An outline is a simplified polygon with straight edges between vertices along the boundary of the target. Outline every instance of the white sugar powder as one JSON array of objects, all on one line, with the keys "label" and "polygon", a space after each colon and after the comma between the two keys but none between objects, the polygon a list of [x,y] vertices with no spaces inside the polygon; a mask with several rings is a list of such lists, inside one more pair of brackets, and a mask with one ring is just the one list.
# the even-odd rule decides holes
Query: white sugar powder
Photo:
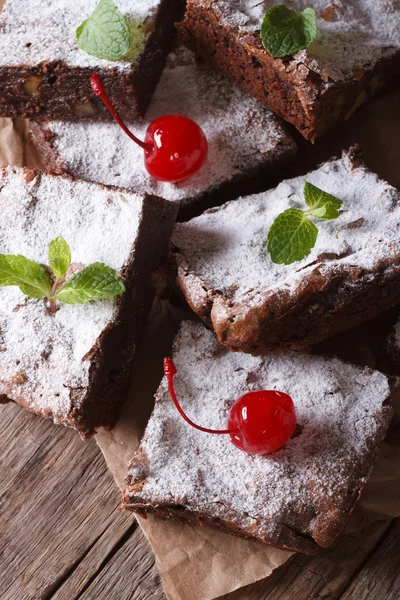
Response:
[{"label": "white sugar powder", "polygon": [[177,413],[163,379],[154,413],[146,430],[142,446],[148,461],[148,473],[143,489],[133,495],[145,501],[179,504],[214,517],[228,518],[241,527],[259,535],[301,515],[313,513],[316,519],[337,518],[351,493],[367,477],[389,416],[375,417],[389,393],[388,381],[384,375],[347,364],[335,359],[290,353],[283,355],[255,357],[241,353],[232,353],[218,344],[213,334],[200,324],[188,322],[181,327],[173,358],[177,368],[175,380],[177,396],[187,414],[197,423],[209,428],[226,428],[229,411],[234,401],[248,391],[260,389],[274,389],[288,393],[293,398],[301,433],[292,439],[280,450],[270,455],[252,457],[233,446],[228,436],[207,434],[190,427]]},{"label": "white sugar powder", "polygon": [[[8,167],[0,170],[0,252],[6,254],[20,254],[47,265],[47,248],[50,241],[57,236],[63,236],[71,247],[73,263],[86,265],[100,260],[119,272],[127,261],[137,234],[142,215],[143,197],[134,194],[105,189],[97,185],[62,177],[38,175],[32,179],[30,171]],[[19,289],[14,287],[0,287],[0,392],[40,412],[51,411],[57,423],[71,408],[70,389],[87,386],[90,362],[84,358],[91,349],[99,336],[115,315],[116,303],[113,299],[81,305],[62,305],[55,315],[50,316],[43,300],[27,299]]]},{"label": "white sugar powder", "polygon": [[[282,182],[276,189],[260,194],[239,199],[185,223],[176,225],[173,242],[183,254],[191,272],[201,279],[211,288],[225,292],[228,297],[246,302],[257,302],[258,294],[275,289],[294,290],[302,278],[313,270],[318,263],[322,276],[325,269],[341,265],[359,266],[371,270],[380,259],[400,254],[400,199],[399,192],[363,167],[356,168],[345,153],[342,159],[326,163],[317,170],[305,176]],[[266,248],[267,234],[272,223],[279,214],[290,208],[307,209],[302,192],[305,179],[342,200],[343,205],[337,220],[313,220],[318,228],[317,242],[309,255],[301,261],[287,265],[273,264]]]},{"label": "white sugar powder", "polygon": [[66,169],[75,176],[129,188],[139,192],[148,191],[170,200],[188,200],[210,191],[237,176],[244,176],[246,171],[259,169],[279,159],[283,152],[294,151],[295,146],[273,114],[222,76],[208,67],[197,65],[193,53],[182,47],[169,55],[166,67],[154,96],[145,121],[130,127],[138,137],[143,138],[148,124],[154,119],[165,114],[180,114],[193,119],[202,127],[208,139],[209,153],[206,165],[190,180],[177,184],[158,182],[149,176],[145,170],[143,151],[130,140],[115,123],[68,122],[57,121],[48,123],[46,127],[55,135],[54,144],[58,157]]},{"label": "white sugar powder", "polygon": [[[292,0],[283,3],[291,9],[300,12],[309,7],[315,8],[317,16],[317,38],[310,48],[295,55],[294,61],[305,64],[310,69],[320,73],[326,71],[333,80],[353,78],[355,69],[373,67],[380,58],[392,55],[400,50],[400,6],[397,0],[355,0],[348,2],[337,0],[330,2],[326,0]],[[217,0],[213,6],[221,11],[221,22],[232,26],[242,34],[253,33],[259,31],[265,12],[272,6],[282,3],[281,1],[233,0]],[[202,3],[209,4],[209,0],[198,0]]]},{"label": "white sugar powder", "polygon": [[[4,66],[19,66],[36,65],[42,62],[51,62],[62,61],[72,67],[90,68],[107,66],[121,70],[130,69],[134,57],[112,62],[96,58],[79,49],[76,43],[76,28],[89,17],[98,4],[98,0],[75,0],[71,3],[64,0],[7,0],[0,18],[0,63]],[[142,29],[146,19],[150,17],[159,6],[159,0],[115,0],[120,12],[130,21],[133,32]],[[142,50],[146,36],[136,35],[133,39],[142,41],[133,48],[137,56]]]}]

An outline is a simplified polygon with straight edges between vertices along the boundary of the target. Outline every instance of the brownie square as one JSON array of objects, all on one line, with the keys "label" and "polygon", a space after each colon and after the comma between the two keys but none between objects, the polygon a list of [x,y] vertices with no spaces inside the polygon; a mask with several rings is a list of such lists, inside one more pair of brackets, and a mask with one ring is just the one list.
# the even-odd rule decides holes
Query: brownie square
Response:
[{"label": "brownie square", "polygon": [[292,159],[296,149],[295,144],[274,115],[216,71],[206,66],[197,64],[193,54],[183,46],[169,54],[166,66],[144,122],[134,126],[133,130],[142,140],[150,121],[164,114],[182,114],[197,121],[206,134],[209,145],[209,155],[205,166],[192,179],[176,184],[160,182],[149,176],[144,166],[143,150],[131,141],[115,123],[63,122],[31,123],[32,136],[47,169],[57,173],[65,171],[75,176],[156,194],[168,199],[181,202],[182,210],[195,206],[206,207],[221,203],[238,195],[247,189],[254,190],[256,185],[266,187],[271,177],[276,177],[277,169]]},{"label": "brownie square", "polygon": [[306,3],[296,0],[288,3],[289,8],[300,12],[306,7],[314,8],[317,16],[317,38],[307,50],[303,50],[290,57],[275,59],[263,48],[260,35],[261,24],[265,13],[274,3],[250,0],[188,0],[185,20],[177,26],[183,42],[256,98],[295,126],[307,140],[314,140],[340,120],[348,118],[357,108],[379,92],[398,83],[400,68],[400,8],[397,0],[374,2],[367,0],[324,2],[310,0]]},{"label": "brownie square", "polygon": [[[290,348],[303,349],[372,317],[400,302],[400,193],[365,167],[353,148],[340,159],[328,162],[306,176],[284,181],[274,190],[236,200],[176,226],[172,240],[174,247],[171,257],[171,274],[193,310],[215,331],[220,341],[231,349],[257,354]],[[343,204],[338,219],[317,221],[318,235],[315,246],[303,260],[287,265],[274,264],[266,250],[268,232],[276,217],[289,208],[307,209],[303,196],[303,186],[305,180],[342,200]]]},{"label": "brownie square", "polygon": [[127,57],[118,61],[112,61],[96,58],[81,50],[76,43],[75,32],[78,26],[89,17],[98,4],[98,0],[76,0],[72,3],[66,0],[7,0],[0,16],[0,116],[15,117],[44,117],[50,119],[73,119],[112,120],[111,115],[100,99],[93,94],[88,80],[95,71],[99,74],[116,108],[124,118],[133,120],[145,114],[152,95],[163,69],[174,33],[174,24],[183,14],[183,0],[117,0],[118,8],[128,21],[131,29],[131,49]]},{"label": "brownie square", "polygon": [[149,513],[194,524],[214,526],[228,532],[285,548],[311,554],[334,544],[343,530],[368,478],[393,412],[387,404],[390,390],[386,377],[377,371],[353,366],[337,359],[294,353],[257,357],[231,352],[219,344],[213,334],[199,323],[184,322],[175,342],[173,356],[177,369],[175,380],[177,396],[187,414],[198,424],[208,428],[225,429],[231,405],[248,390],[275,389],[290,394],[296,407],[297,430],[284,447],[269,455],[250,456],[234,446],[227,435],[212,435],[194,429],[181,418],[173,404],[164,378],[157,393],[155,407],[139,449],[130,465],[123,506],[142,515]]},{"label": "brownie square", "polygon": [[26,297],[18,287],[0,287],[0,402],[13,401],[44,417],[76,428],[83,438],[92,435],[98,426],[111,427],[127,394],[134,358],[154,295],[151,279],[153,271],[158,267],[166,252],[176,213],[176,205],[155,197],[77,180],[67,176],[52,176],[26,169],[6,167],[0,169],[0,252],[4,254],[21,254],[40,263],[47,263],[47,248],[50,240],[62,235],[71,247],[72,261],[68,276],[95,262],[102,262],[122,275],[126,290],[122,295],[107,299],[75,305],[60,303],[58,312],[51,314],[47,301]]}]

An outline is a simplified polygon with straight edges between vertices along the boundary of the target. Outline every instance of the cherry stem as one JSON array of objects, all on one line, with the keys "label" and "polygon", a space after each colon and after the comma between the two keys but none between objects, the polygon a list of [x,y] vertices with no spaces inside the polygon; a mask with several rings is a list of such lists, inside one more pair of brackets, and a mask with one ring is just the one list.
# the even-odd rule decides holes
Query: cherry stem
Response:
[{"label": "cherry stem", "polygon": [[116,110],[113,106],[97,73],[95,73],[91,76],[90,81],[91,87],[93,91],[104,103],[114,118],[126,134],[138,145],[144,150],[151,153],[154,149],[154,145],[146,143],[142,141],[138,138],[129,130]]},{"label": "cherry stem", "polygon": [[209,429],[198,425],[191,420],[186,414],[183,410],[178,401],[175,392],[173,378],[177,372],[173,359],[169,357],[164,359],[164,373],[167,378],[168,385],[171,397],[178,411],[185,421],[193,427],[198,430],[206,433],[215,434],[232,434],[237,432],[239,430],[235,429],[219,430]]}]

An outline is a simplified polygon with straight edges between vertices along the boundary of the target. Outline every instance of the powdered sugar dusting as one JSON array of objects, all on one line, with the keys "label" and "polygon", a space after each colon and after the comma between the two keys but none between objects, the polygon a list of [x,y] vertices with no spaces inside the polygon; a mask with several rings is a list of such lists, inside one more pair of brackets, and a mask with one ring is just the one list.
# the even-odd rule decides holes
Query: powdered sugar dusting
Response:
[{"label": "powdered sugar dusting", "polygon": [[[342,265],[358,266],[371,270],[382,259],[397,255],[400,251],[400,193],[362,166],[356,167],[345,152],[342,158],[324,164],[317,170],[304,176],[282,182],[277,188],[258,195],[245,197],[204,214],[186,223],[176,225],[173,242],[183,254],[190,270],[212,288],[223,291],[227,297],[247,303],[257,303],[261,293],[276,289],[294,291],[301,280],[317,266],[322,276],[332,268]],[[315,221],[318,228],[318,236],[316,244],[309,255],[301,261],[288,265],[277,265],[272,262],[266,248],[267,232],[277,216],[288,208],[307,209],[302,192],[305,179],[344,202],[337,220]]]},{"label": "powdered sugar dusting", "polygon": [[[232,353],[218,344],[213,334],[200,324],[186,321],[182,326],[175,345],[174,359],[178,372],[175,380],[177,395],[184,409],[196,423],[213,428],[225,428],[231,404],[247,391],[261,389],[276,389],[290,394],[295,402],[298,423],[302,429],[300,435],[291,439],[282,449],[270,455],[252,457],[234,447],[227,436],[210,435],[195,430],[180,418],[170,398],[164,378],[159,390],[154,413],[149,423],[141,446],[148,458],[148,473],[142,490],[132,492],[136,502],[181,504],[190,510],[203,511],[214,518],[228,518],[254,535],[277,542],[282,525],[298,525],[298,519],[305,519],[299,530],[308,534],[315,524],[338,519],[342,509],[349,511],[349,494],[366,480],[389,417],[376,415],[389,393],[388,380],[381,373],[355,367],[335,359],[290,353],[286,355],[255,357],[241,353]],[[137,475],[134,462],[131,474]]]},{"label": "powdered sugar dusting", "polygon": [[98,4],[98,0],[76,0],[72,3],[62,0],[7,0],[0,18],[0,63],[4,66],[36,65],[42,62],[52,62],[61,61],[70,66],[83,67],[104,67],[108,65],[112,69],[126,70],[131,68],[132,63],[143,50],[147,36],[142,32],[146,21],[159,8],[159,0],[117,0],[116,4],[121,12],[128,20],[132,28],[131,56],[119,61],[113,62],[96,58],[79,49],[76,43],[75,34],[77,27],[91,14]]},{"label": "powdered sugar dusting", "polygon": [[144,123],[136,123],[131,129],[142,139],[148,124],[154,119],[165,114],[181,114],[197,121],[206,134],[209,145],[209,155],[206,165],[190,180],[177,184],[158,182],[149,176],[144,166],[143,151],[130,140],[115,123],[67,122],[49,122],[46,126],[55,136],[54,145],[59,158],[67,170],[75,176],[129,188],[141,192],[146,191],[174,201],[188,201],[214,189],[238,176],[246,176],[246,171],[260,169],[278,159],[285,152],[294,151],[295,146],[274,115],[222,76],[208,67],[197,65],[193,53],[181,46],[177,51],[170,54]]},{"label": "powdered sugar dusting", "polygon": [[[350,2],[319,0],[290,0],[282,3],[298,13],[309,7],[315,8],[317,16],[317,38],[310,48],[295,55],[294,61],[305,65],[318,73],[326,72],[334,80],[353,78],[356,68],[368,68],[374,66],[380,58],[392,55],[400,50],[400,6],[398,0],[357,0]],[[221,21],[235,28],[242,34],[254,33],[258,35],[265,12],[272,6],[283,2],[276,0],[266,0],[258,2],[254,0],[217,0],[214,4],[214,8],[221,11]],[[205,0],[207,5],[210,0]]]},{"label": "powdered sugar dusting", "polygon": [[[60,235],[66,239],[72,249],[72,262],[84,265],[100,261],[120,272],[129,258],[142,215],[143,197],[131,193],[105,189],[94,184],[39,174],[32,178],[32,172],[10,167],[0,169],[0,252],[6,254],[22,254],[41,263],[47,263],[47,248],[50,241]],[[17,287],[0,287],[0,392],[42,414],[53,415],[56,422],[61,421],[72,408],[72,390],[87,387],[90,361],[85,358],[102,332],[114,317],[118,300],[112,299],[80,305],[63,305],[54,316],[49,315],[44,300],[27,299]]]}]

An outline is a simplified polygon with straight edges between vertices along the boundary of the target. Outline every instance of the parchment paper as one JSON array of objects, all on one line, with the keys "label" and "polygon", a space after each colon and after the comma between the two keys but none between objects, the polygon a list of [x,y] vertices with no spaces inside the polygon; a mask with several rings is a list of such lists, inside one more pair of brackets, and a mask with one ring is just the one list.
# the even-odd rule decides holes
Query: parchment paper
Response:
[{"label": "parchment paper", "polygon": [[[171,600],[211,600],[236,589],[269,576],[272,571],[286,562],[292,553],[218,532],[206,527],[194,527],[148,517],[140,520],[140,524],[154,550],[166,594]],[[118,485],[122,487],[128,464],[136,448],[152,409],[154,393],[162,376],[162,358],[167,355],[181,314],[164,303],[157,302],[153,308],[151,319],[138,358],[133,379],[135,383],[117,426],[110,432],[101,431],[95,438]],[[377,101],[359,112],[351,123],[326,136],[314,146],[303,143],[301,163],[307,165],[324,160],[352,142],[360,141],[368,165],[392,183],[400,188],[400,94],[396,93]],[[365,520],[384,519],[400,516],[400,444],[398,432],[395,427],[382,447],[381,457],[349,522],[348,531],[361,527]],[[40,161],[30,145],[25,122],[0,119],[0,164],[40,166]],[[339,353],[347,360],[373,366],[375,359],[370,342],[369,324],[325,344],[324,351]],[[400,415],[400,393],[394,398]]]},{"label": "parchment paper", "polygon": [[[166,594],[171,600],[210,600],[269,576],[273,570],[286,562],[292,553],[249,540],[245,540],[205,527],[196,527],[150,517],[138,520],[155,553]],[[97,434],[96,439],[118,484],[122,489],[127,465],[137,447],[153,405],[152,396],[162,376],[162,358],[168,355],[174,334],[181,315],[167,304],[154,306],[151,320],[138,359],[134,374],[130,400],[125,406],[119,423],[110,433],[102,431]],[[367,520],[387,519],[400,515],[400,441],[394,432],[382,446],[380,459],[348,524],[347,532],[360,528]],[[351,357],[357,363],[373,365],[375,361],[366,340],[366,328],[358,328],[351,337],[354,350]],[[400,411],[400,394],[396,394],[395,399]]]}]

